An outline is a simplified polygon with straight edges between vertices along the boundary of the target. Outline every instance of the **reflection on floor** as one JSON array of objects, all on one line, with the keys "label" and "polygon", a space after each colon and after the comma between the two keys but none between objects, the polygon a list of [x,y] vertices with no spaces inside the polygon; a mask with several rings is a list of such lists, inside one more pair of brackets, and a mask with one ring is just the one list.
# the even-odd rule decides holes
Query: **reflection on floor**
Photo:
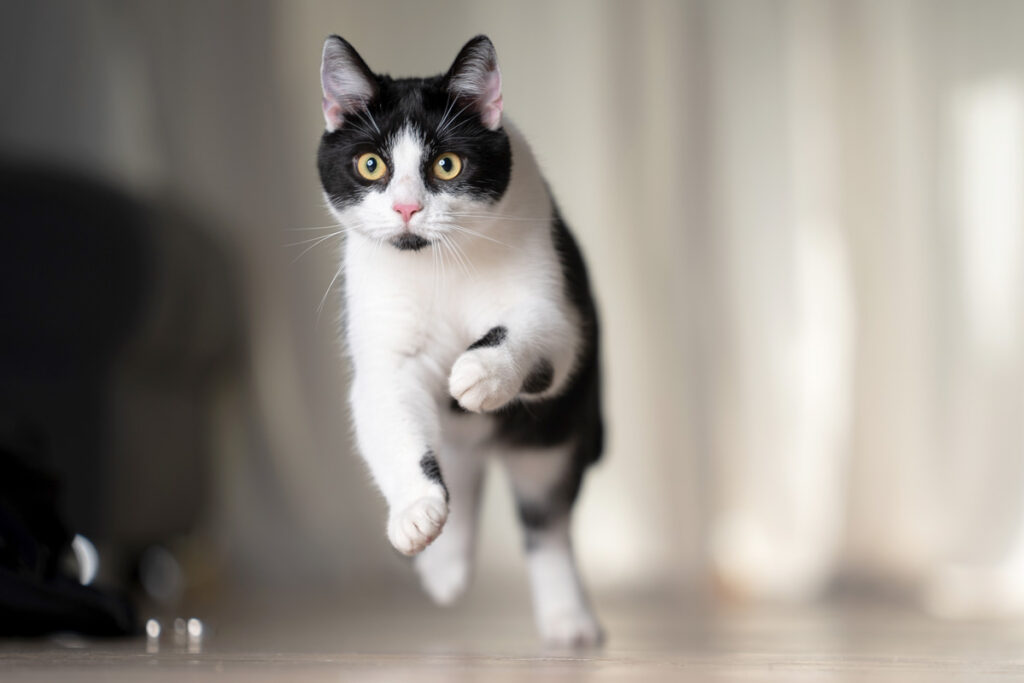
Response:
[{"label": "reflection on floor", "polygon": [[[981,680],[1024,676],[1024,622],[936,622],[905,607],[849,601],[799,609],[702,607],[666,596],[609,597],[596,601],[610,638],[603,650],[577,653],[547,651],[536,642],[527,606],[516,592],[498,598],[475,595],[468,603],[446,611],[413,594],[358,599],[325,597],[269,601],[259,596],[205,607],[198,604],[179,615],[163,615],[161,637],[110,641],[87,641],[69,636],[37,641],[0,641],[0,682],[27,681],[219,681],[409,681],[630,680],[700,681],[719,680],[770,681],[839,680],[904,681]],[[175,634],[174,616],[201,618],[189,630],[187,620]]]}]

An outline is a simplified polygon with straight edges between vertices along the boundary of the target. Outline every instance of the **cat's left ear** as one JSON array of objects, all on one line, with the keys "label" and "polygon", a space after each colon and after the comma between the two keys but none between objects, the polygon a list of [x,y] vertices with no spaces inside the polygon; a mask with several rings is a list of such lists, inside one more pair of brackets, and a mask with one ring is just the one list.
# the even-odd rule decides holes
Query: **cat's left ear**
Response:
[{"label": "cat's left ear", "polygon": [[446,75],[448,90],[458,97],[469,100],[475,107],[481,118],[482,125],[491,130],[496,130],[500,127],[502,110],[501,76],[494,47],[488,36],[480,35],[467,42],[461,50]]}]

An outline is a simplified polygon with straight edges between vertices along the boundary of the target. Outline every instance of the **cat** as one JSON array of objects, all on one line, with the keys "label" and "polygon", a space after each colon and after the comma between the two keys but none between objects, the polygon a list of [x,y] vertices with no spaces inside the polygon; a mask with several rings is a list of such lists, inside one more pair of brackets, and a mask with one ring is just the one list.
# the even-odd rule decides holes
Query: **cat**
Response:
[{"label": "cat", "polygon": [[447,73],[429,78],[400,78],[373,73],[349,42],[332,34],[324,44],[321,71],[325,125],[318,152],[318,168],[327,206],[343,231],[344,335],[354,371],[350,402],[358,448],[389,507],[386,535],[397,550],[411,556],[426,592],[438,603],[449,604],[464,591],[470,579],[483,472],[488,455],[499,458],[508,473],[522,526],[535,616],[542,639],[553,645],[594,646],[604,638],[575,565],[570,535],[570,515],[586,468],[600,457],[603,448],[597,314],[583,258],[561,215],[525,139],[504,115],[500,72],[493,43],[482,34],[465,43]]}]

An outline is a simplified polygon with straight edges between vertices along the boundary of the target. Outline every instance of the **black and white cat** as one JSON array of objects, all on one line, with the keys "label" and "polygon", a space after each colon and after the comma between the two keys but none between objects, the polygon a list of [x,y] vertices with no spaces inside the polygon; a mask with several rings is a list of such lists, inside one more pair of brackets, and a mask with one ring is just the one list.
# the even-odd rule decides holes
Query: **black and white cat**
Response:
[{"label": "black and white cat", "polygon": [[345,329],[354,372],[350,399],[359,448],[390,508],[386,534],[396,549],[413,556],[425,590],[440,604],[454,600],[465,588],[470,577],[483,470],[488,456],[500,457],[509,474],[523,528],[536,617],[543,639],[558,645],[586,645],[600,642],[601,631],[588,602],[573,556],[568,519],[585,469],[600,457],[602,446],[596,313],[582,256],[560,216],[527,143],[503,116],[501,78],[492,41],[481,35],[465,44],[447,73],[436,77],[395,79],[373,73],[349,43],[334,35],[324,45],[321,73],[326,127],[317,158],[328,207],[344,231]]}]

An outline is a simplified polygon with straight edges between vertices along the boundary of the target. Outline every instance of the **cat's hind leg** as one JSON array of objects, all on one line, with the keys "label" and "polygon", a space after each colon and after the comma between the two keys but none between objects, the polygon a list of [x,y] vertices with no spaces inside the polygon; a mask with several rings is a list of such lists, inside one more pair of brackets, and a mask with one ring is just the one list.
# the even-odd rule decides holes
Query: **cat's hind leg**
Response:
[{"label": "cat's hind leg", "polygon": [[[437,455],[438,465],[449,494],[447,521],[442,532],[434,542],[415,558],[415,566],[425,590],[435,602],[444,605],[452,604],[465,590],[471,580],[481,490],[486,461],[483,454],[465,444],[448,441]],[[469,416],[462,419],[477,419]]]},{"label": "cat's hind leg", "polygon": [[602,641],[603,633],[590,605],[574,557],[570,533],[570,515],[584,469],[580,455],[571,444],[552,448],[508,450],[502,456],[515,496],[518,515],[524,531],[525,548],[536,621],[542,637],[549,645],[564,647],[594,646]]}]

